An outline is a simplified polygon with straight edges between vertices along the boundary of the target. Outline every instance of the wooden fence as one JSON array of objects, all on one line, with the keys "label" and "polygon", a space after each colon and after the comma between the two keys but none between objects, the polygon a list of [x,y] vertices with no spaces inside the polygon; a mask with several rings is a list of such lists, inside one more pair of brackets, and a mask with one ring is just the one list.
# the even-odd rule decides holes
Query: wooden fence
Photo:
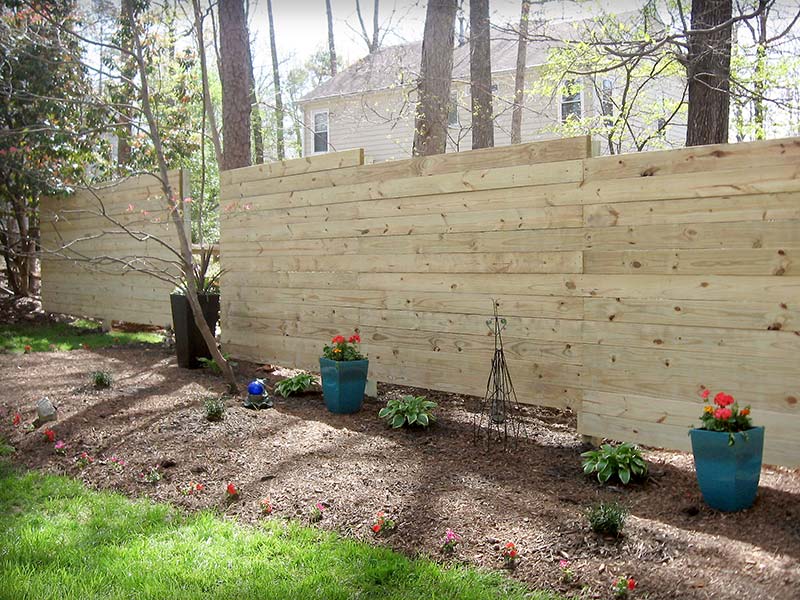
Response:
[{"label": "wooden fence", "polygon": [[701,386],[734,394],[742,404],[751,404],[756,423],[767,425],[766,462],[797,466],[800,460],[800,261],[800,139],[794,139],[592,158],[586,137],[363,166],[363,152],[349,151],[222,173],[222,325],[224,348],[237,357],[315,369],[322,345],[333,335],[359,329],[370,360],[370,375],[377,380],[477,395],[484,393],[494,343],[485,324],[495,298],[508,322],[505,343],[511,371],[521,402],[576,409],[581,433],[680,449],[689,448],[688,430],[702,411]]},{"label": "wooden fence", "polygon": [[[150,175],[141,175],[118,183],[103,185],[94,190],[82,190],[66,198],[50,198],[43,201],[41,211],[42,302],[45,310],[89,317],[146,324],[171,325],[170,294],[175,284],[135,271],[132,267],[163,269],[172,274],[177,273],[176,257],[154,238],[178,248],[178,237],[165,206],[159,180]],[[176,193],[183,197],[183,191],[189,189],[186,173],[182,171],[171,171],[170,181]],[[147,241],[137,241],[126,229],[138,236],[151,235]]]}]

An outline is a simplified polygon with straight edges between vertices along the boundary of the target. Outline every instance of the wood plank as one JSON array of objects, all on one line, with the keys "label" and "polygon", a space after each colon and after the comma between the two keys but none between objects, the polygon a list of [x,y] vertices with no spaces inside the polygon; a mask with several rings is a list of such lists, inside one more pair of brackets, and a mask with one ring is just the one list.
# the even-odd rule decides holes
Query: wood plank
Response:
[{"label": "wood plank", "polygon": [[749,357],[745,360],[733,360],[728,356],[708,354],[701,359],[693,352],[585,345],[583,349],[586,388],[601,391],[638,394],[675,399],[695,398],[702,384],[714,390],[723,390],[735,396],[741,404],[749,404],[800,417],[800,370],[791,362],[758,357]]},{"label": "wood plank", "polygon": [[727,196],[703,198],[661,200],[642,202],[622,202],[587,205],[584,209],[584,226],[596,227],[632,226],[673,223],[680,224],[710,222],[766,221],[800,219],[800,192],[772,194],[756,194],[740,196]]},{"label": "wood plank", "polygon": [[364,150],[360,148],[303,157],[266,163],[220,172],[220,186],[228,186],[256,180],[266,180],[320,172],[331,170],[338,170],[363,165],[364,157]]},{"label": "wood plank", "polygon": [[693,352],[743,358],[758,356],[780,360],[790,356],[800,356],[800,337],[789,331],[761,331],[699,327],[693,327],[599,321],[584,321],[582,329],[584,343],[633,348],[649,348]]},{"label": "wood plank", "polygon": [[[490,362],[494,351],[494,340],[483,322],[485,333],[474,334],[448,330],[430,331],[420,328],[416,329],[376,326],[355,321],[313,322],[304,320],[276,319],[230,311],[224,321],[226,330],[230,332],[225,339],[234,340],[247,331],[260,336],[284,336],[323,340],[329,339],[343,331],[359,330],[364,348],[390,344],[394,347],[483,359]],[[539,339],[518,337],[524,332],[517,327],[513,332],[518,335],[504,337],[504,346],[507,357],[522,361],[529,360],[548,364],[581,365],[580,345],[567,342],[552,341],[547,330]]]},{"label": "wood plank", "polygon": [[[773,249],[757,248],[747,249],[662,250],[604,251],[588,251],[584,253],[584,274],[677,274],[686,275],[699,274],[726,275],[800,275],[800,259],[794,258],[800,255],[800,248],[789,248]],[[800,202],[797,209],[800,215]]]},{"label": "wood plank", "polygon": [[332,204],[360,200],[429,195],[550,184],[579,182],[582,178],[582,160],[574,160],[546,164],[503,167],[488,169],[472,169],[465,171],[410,178],[379,179],[350,185],[338,185],[334,187],[272,193],[269,197],[263,196],[263,185],[259,182],[243,183],[233,189],[221,189],[220,204],[226,212],[251,204],[257,208],[274,208]]},{"label": "wood plank", "polygon": [[787,304],[779,302],[743,302],[735,298],[724,301],[700,301],[616,298],[585,298],[584,302],[585,318],[591,321],[612,321],[616,323],[633,323],[746,329],[747,330],[767,330],[800,331],[800,303]]},{"label": "wood plank", "polygon": [[582,208],[578,206],[551,207],[490,211],[479,213],[455,213],[451,215],[430,215],[422,219],[416,215],[391,217],[380,219],[364,219],[285,224],[254,223],[246,228],[221,231],[221,242],[225,243],[230,238],[239,242],[290,239],[306,239],[386,236],[403,236],[421,234],[441,234],[446,233],[540,229],[549,228],[582,227]]},{"label": "wood plank", "polygon": [[700,176],[696,173],[678,174],[667,177],[644,177],[621,179],[584,181],[581,194],[581,201],[585,204],[599,204],[621,202],[633,202],[750,195],[787,193],[800,191],[800,163],[796,164],[763,167],[755,170],[751,169],[707,171]]},{"label": "wood plank", "polygon": [[[316,309],[322,307],[382,310],[406,312],[411,311],[452,314],[480,315],[486,318],[491,315],[493,301],[497,302],[499,310],[504,316],[535,317],[559,319],[580,319],[583,313],[583,302],[582,298],[529,296],[497,294],[464,294],[403,292],[397,295],[375,290],[346,290],[267,288],[258,289],[244,286],[222,286],[221,299],[223,307],[241,304],[243,310],[257,310],[260,305],[291,304],[297,306],[312,306]],[[399,318],[396,313],[392,318]]]},{"label": "wood plank", "polygon": [[266,273],[279,271],[421,272],[460,273],[576,273],[582,272],[582,252],[535,252],[531,253],[463,253],[428,255],[413,254],[395,255],[370,255],[270,256],[254,258],[244,257],[226,257],[225,268],[230,272]]},{"label": "wood plank", "polygon": [[795,165],[800,163],[800,137],[732,144],[722,144],[698,146],[688,148],[598,157],[585,161],[585,180],[600,180],[645,177],[660,177],[720,170],[752,170],[757,168],[778,165]]}]

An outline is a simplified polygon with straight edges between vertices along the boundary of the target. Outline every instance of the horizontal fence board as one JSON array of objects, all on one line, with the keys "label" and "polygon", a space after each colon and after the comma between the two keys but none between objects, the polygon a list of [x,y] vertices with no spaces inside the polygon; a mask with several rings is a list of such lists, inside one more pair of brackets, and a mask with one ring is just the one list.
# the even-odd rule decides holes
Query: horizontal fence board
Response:
[{"label": "horizontal fence board", "polygon": [[342,151],[255,165],[232,170],[222,171],[220,175],[220,184],[229,187],[245,182],[258,181],[316,173],[332,170],[338,170],[363,165],[364,155],[363,149],[352,149]]},{"label": "horizontal fence board", "polygon": [[658,250],[634,251],[588,251],[584,253],[584,272],[588,274],[676,274],[747,275],[800,275],[800,246],[792,248],[770,249],[761,248],[753,249]]}]

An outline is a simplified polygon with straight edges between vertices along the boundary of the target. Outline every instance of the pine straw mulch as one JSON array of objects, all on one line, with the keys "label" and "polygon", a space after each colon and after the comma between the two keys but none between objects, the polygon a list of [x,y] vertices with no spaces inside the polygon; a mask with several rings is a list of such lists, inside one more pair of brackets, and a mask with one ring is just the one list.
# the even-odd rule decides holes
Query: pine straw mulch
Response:
[{"label": "pine straw mulch", "polygon": [[[653,477],[646,483],[623,489],[602,486],[581,472],[579,452],[583,449],[572,414],[540,408],[525,409],[529,437],[511,454],[474,444],[471,415],[462,396],[421,391],[440,403],[438,424],[428,431],[390,430],[375,415],[386,398],[410,392],[407,388],[380,386],[379,401],[368,401],[359,415],[341,416],[327,413],[318,391],[276,402],[275,409],[256,412],[242,408],[239,400],[227,399],[225,419],[215,424],[204,419],[203,398],[224,390],[221,380],[205,372],[181,370],[165,349],[136,347],[0,356],[0,431],[18,450],[14,460],[22,466],[79,477],[92,487],[163,500],[191,510],[211,508],[248,523],[260,520],[260,500],[269,495],[275,508],[271,517],[307,520],[310,508],[319,501],[327,507],[318,526],[407,552],[501,569],[500,549],[509,539],[518,545],[522,559],[512,576],[534,586],[589,598],[610,598],[613,581],[625,574],[639,581],[634,597],[657,599],[795,599],[800,597],[800,471],[765,467],[758,501],[753,509],[737,514],[721,514],[702,505],[688,454],[647,449]],[[35,402],[45,394],[59,406],[59,420],[51,426],[70,446],[67,456],[56,455],[41,433],[11,427],[11,414],[21,411],[25,423],[33,419]],[[632,512],[620,541],[601,539],[589,530],[583,512],[599,500],[619,500]],[[369,528],[380,509],[399,523],[396,532],[376,539]],[[464,537],[452,559],[440,555],[441,537],[448,526]],[[97,392],[88,386],[88,372],[103,369],[113,373],[113,389]],[[239,365],[242,383],[257,374],[275,383],[285,371]],[[156,483],[142,482],[138,474],[157,464],[164,477]],[[226,502],[225,486],[233,481],[242,493],[238,502]],[[82,471],[73,460],[83,450],[97,459]],[[558,562],[568,559],[575,581],[564,584]],[[188,496],[181,492],[192,481],[203,483],[205,490]],[[128,464],[118,473],[107,460],[116,455]]]}]

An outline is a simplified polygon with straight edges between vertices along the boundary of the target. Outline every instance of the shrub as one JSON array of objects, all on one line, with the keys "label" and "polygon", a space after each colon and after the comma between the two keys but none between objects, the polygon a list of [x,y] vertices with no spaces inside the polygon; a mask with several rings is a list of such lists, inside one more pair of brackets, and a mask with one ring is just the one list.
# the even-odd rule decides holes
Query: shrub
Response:
[{"label": "shrub", "polygon": [[[222,371],[220,367],[216,361],[212,358],[199,357],[198,360],[202,365],[204,369],[205,368],[209,370],[216,375],[220,375]],[[230,355],[226,353],[222,356],[229,364],[232,368],[237,366],[238,363],[230,360]]]},{"label": "shrub", "polygon": [[222,398],[216,397],[207,397],[204,401],[204,409],[207,420],[212,421],[219,421],[223,418],[225,410],[225,406]]},{"label": "shrub", "polygon": [[292,377],[285,379],[277,383],[274,388],[275,392],[286,398],[290,395],[304,392],[308,390],[315,381],[315,377],[309,373],[300,373]]},{"label": "shrub", "polygon": [[620,536],[626,520],[627,514],[627,510],[620,504],[616,502],[601,502],[588,509],[586,515],[592,529],[596,533],[603,535],[611,536],[616,538]]},{"label": "shrub", "polygon": [[630,443],[624,443],[617,446],[605,444],[598,449],[582,453],[583,469],[585,474],[596,473],[598,480],[602,483],[606,483],[612,476],[616,476],[623,484],[628,484],[632,478],[642,478],[647,475],[648,467],[638,448]]},{"label": "shrub", "polygon": [[405,425],[418,425],[422,427],[426,427],[436,421],[436,417],[430,411],[438,405],[435,402],[427,400],[425,396],[416,396],[406,395],[399,399],[392,399],[387,402],[387,406],[380,410],[378,416],[384,419],[394,428],[399,428]]},{"label": "shrub", "polygon": [[93,385],[97,389],[106,389],[112,387],[113,379],[110,373],[106,371],[95,371],[90,374],[90,379]]}]

